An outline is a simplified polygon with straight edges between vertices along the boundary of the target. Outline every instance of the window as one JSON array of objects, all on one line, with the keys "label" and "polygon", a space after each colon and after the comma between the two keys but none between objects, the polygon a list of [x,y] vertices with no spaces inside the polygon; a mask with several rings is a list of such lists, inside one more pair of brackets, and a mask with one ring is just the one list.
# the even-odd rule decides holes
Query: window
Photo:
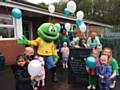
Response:
[{"label": "window", "polygon": [[13,20],[12,16],[5,14],[0,14],[0,41],[1,39],[10,38],[15,38],[15,34],[14,29]]},{"label": "window", "polygon": [[77,25],[76,24],[72,24],[71,26],[71,30],[76,31],[77,31]]},{"label": "window", "polygon": [[14,29],[12,28],[0,27],[0,38],[14,38]]},{"label": "window", "polygon": [[31,38],[32,34],[31,35],[32,31],[29,29],[31,29],[30,26],[30,21],[24,21],[23,24],[23,36],[24,34],[27,38],[28,39],[33,39]]}]

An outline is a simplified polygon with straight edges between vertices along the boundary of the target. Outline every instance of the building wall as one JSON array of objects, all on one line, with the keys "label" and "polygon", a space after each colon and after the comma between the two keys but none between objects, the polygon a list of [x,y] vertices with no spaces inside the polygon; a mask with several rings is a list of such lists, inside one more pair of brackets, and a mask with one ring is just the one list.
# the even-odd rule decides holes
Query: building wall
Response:
[{"label": "building wall", "polygon": [[22,45],[18,45],[16,42],[16,40],[0,40],[0,52],[4,55],[5,59],[5,63],[6,65],[10,65],[14,63],[15,63],[16,60],[16,56],[24,52],[24,46]]},{"label": "building wall", "polygon": [[[85,35],[86,36],[90,36],[88,35],[92,32],[96,32],[99,36],[104,37],[105,35],[105,27],[95,25],[87,23],[85,23],[87,27],[87,32],[86,30],[85,34],[81,33],[80,29],[79,28],[78,26],[76,30],[78,32],[79,36],[85,37],[83,36]],[[72,21],[64,19],[52,17],[51,21],[48,17],[48,21],[53,23],[57,23],[61,22],[66,23],[68,22],[72,24],[75,24],[75,21]]]},{"label": "building wall", "polygon": [[88,26],[89,32],[96,32],[99,36],[104,37],[105,33],[105,27],[98,26],[94,25],[90,25]]}]

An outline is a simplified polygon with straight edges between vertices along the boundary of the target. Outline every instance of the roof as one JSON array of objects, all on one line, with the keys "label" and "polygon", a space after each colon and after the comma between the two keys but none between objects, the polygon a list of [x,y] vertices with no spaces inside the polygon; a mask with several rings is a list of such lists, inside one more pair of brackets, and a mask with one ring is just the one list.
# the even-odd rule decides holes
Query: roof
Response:
[{"label": "roof", "polygon": [[[76,20],[76,17],[71,16],[67,16],[62,13],[56,12],[52,14],[49,13],[48,10],[41,8],[36,5],[29,3],[28,3],[24,1],[25,2],[21,1],[23,2],[19,1],[21,2],[15,1],[8,1],[6,2],[0,2],[1,7],[2,6],[5,6],[13,8],[16,7],[22,10],[28,11],[40,14],[42,14],[55,17],[60,18],[61,18],[74,21]],[[86,23],[100,26],[105,27],[112,28],[112,26],[107,24],[105,24],[98,22],[88,20],[84,20],[85,22]]]}]

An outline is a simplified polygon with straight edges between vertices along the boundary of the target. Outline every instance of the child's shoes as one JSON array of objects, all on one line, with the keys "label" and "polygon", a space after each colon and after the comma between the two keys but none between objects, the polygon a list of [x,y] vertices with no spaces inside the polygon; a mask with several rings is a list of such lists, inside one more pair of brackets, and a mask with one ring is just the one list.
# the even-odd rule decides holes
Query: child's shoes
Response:
[{"label": "child's shoes", "polygon": [[110,86],[111,89],[115,88],[115,85],[116,81],[113,81],[113,82]]},{"label": "child's shoes", "polygon": [[86,88],[90,90],[92,86],[93,85],[90,85]]},{"label": "child's shoes", "polygon": [[95,84],[94,86],[93,84],[92,89],[95,90],[96,88]]},{"label": "child's shoes", "polygon": [[34,87],[33,90],[38,90],[38,87]]}]

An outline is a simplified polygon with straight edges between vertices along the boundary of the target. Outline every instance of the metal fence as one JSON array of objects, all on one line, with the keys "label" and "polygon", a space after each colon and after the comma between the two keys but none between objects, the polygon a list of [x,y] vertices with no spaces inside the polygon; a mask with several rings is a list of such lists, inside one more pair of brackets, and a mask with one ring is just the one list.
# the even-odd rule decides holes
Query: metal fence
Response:
[{"label": "metal fence", "polygon": [[112,49],[113,56],[118,62],[120,66],[120,38],[117,39],[101,39],[101,42],[103,46],[103,48],[106,47],[108,47]]}]

